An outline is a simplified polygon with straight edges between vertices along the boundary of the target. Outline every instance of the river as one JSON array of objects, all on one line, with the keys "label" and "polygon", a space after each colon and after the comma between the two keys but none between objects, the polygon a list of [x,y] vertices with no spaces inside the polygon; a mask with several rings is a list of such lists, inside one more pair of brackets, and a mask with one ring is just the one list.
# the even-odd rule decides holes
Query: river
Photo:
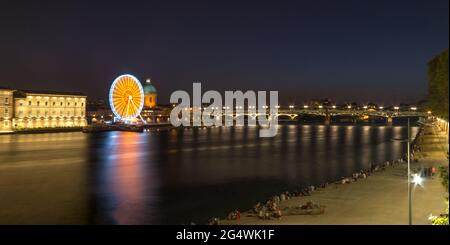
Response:
[{"label": "river", "polygon": [[[79,132],[17,135],[0,135],[0,224],[170,224],[205,223],[208,218],[214,216],[224,217],[232,209],[247,210],[256,202],[266,200],[275,194],[303,186],[337,180],[363,168],[369,168],[371,164],[399,158],[406,152],[405,144],[391,139],[407,137],[407,128],[403,126],[354,125],[307,125],[281,125],[275,138],[259,138],[257,127],[224,127],[185,129],[171,129],[140,133],[124,132],[110,132],[95,134],[84,134]],[[412,134],[417,133],[418,127],[412,127]]]}]

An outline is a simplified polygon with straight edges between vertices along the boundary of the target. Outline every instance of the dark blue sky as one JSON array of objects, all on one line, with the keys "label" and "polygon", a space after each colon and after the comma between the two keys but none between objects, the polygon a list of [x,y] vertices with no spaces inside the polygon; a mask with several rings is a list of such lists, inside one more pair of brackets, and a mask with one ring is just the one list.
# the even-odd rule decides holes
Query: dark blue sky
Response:
[{"label": "dark blue sky", "polygon": [[282,103],[298,103],[308,99],[330,97],[342,102],[346,101],[395,103],[416,101],[424,98],[427,92],[426,63],[449,45],[449,0],[363,0],[233,1],[113,1],[8,1],[0,0],[0,85],[20,88],[86,92],[91,98],[106,98],[108,88],[114,77],[122,73],[131,73],[142,79],[151,77],[159,91],[162,102],[167,102],[171,92],[178,89],[191,90],[192,82],[202,82],[204,89],[229,90],[279,90]]}]

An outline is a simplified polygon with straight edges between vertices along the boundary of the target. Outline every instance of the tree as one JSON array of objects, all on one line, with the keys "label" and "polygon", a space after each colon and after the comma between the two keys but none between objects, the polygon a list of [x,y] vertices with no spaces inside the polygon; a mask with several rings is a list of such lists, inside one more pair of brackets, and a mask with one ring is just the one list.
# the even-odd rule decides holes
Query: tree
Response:
[{"label": "tree", "polygon": [[428,96],[429,106],[434,115],[448,120],[449,104],[449,82],[448,78],[449,72],[449,68],[448,57],[449,53],[448,49],[442,52],[442,53],[431,60],[428,64]]}]

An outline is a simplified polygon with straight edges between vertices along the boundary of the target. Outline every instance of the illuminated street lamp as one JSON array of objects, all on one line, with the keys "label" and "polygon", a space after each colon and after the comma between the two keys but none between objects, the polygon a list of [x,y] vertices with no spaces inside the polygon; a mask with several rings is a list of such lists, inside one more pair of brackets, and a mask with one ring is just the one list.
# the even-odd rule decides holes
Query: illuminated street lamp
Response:
[{"label": "illuminated street lamp", "polygon": [[364,110],[365,109],[369,108],[367,106],[363,106]]},{"label": "illuminated street lamp", "polygon": [[308,109],[309,106],[308,105],[304,105],[303,107],[304,109]]},{"label": "illuminated street lamp", "polygon": [[421,174],[414,174],[412,181],[412,183],[416,184],[414,185],[418,185],[422,186],[423,178],[419,175]]},{"label": "illuminated street lamp", "polygon": [[336,105],[333,105],[332,108],[335,109],[336,109]]},{"label": "illuminated street lamp", "polygon": [[[410,119],[408,116],[407,123],[407,139],[403,140],[393,139],[394,140],[402,142],[407,142],[407,174],[408,194],[408,224],[412,226],[412,200],[411,187],[412,179],[411,181],[411,176],[410,151]],[[423,180],[418,179],[415,174],[414,179],[415,177],[414,183],[421,183],[422,181]]]},{"label": "illuminated street lamp", "polygon": [[321,109],[324,107],[321,105],[320,104],[318,108]]},{"label": "illuminated street lamp", "polygon": [[352,108],[350,104],[349,106],[348,104],[347,109],[351,109]]},{"label": "illuminated street lamp", "polygon": [[397,106],[394,107],[395,110],[399,110],[400,108]]},{"label": "illuminated street lamp", "polygon": [[379,109],[382,110],[385,108],[382,106],[380,106]]}]

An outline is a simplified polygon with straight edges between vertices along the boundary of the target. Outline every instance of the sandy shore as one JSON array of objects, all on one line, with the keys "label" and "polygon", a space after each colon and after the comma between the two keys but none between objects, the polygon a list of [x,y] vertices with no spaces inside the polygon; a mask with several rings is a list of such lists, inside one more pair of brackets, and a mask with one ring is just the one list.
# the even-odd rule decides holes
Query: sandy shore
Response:
[{"label": "sandy shore", "polygon": [[[303,205],[310,201],[325,206],[325,213],[316,215],[294,215],[284,216],[279,219],[273,218],[269,220],[263,220],[247,212],[241,214],[240,220],[222,220],[219,224],[255,224],[259,225],[268,224],[279,224],[283,225],[296,224],[305,224],[309,225],[320,224],[408,224],[407,165],[403,163],[388,167],[383,171],[377,172],[365,179],[360,179],[350,184],[332,184],[325,188],[314,191],[311,196],[294,197],[279,204],[280,208],[293,207]],[[428,218],[430,214],[438,214],[445,210],[444,196],[448,195],[441,184],[438,175],[425,180],[421,186],[413,186],[413,224],[430,224]],[[419,159],[418,163],[413,163],[413,168],[423,166],[448,166],[446,155],[448,148],[448,140],[446,134],[434,126],[425,126],[424,133],[420,142],[422,152],[416,155]]]}]

